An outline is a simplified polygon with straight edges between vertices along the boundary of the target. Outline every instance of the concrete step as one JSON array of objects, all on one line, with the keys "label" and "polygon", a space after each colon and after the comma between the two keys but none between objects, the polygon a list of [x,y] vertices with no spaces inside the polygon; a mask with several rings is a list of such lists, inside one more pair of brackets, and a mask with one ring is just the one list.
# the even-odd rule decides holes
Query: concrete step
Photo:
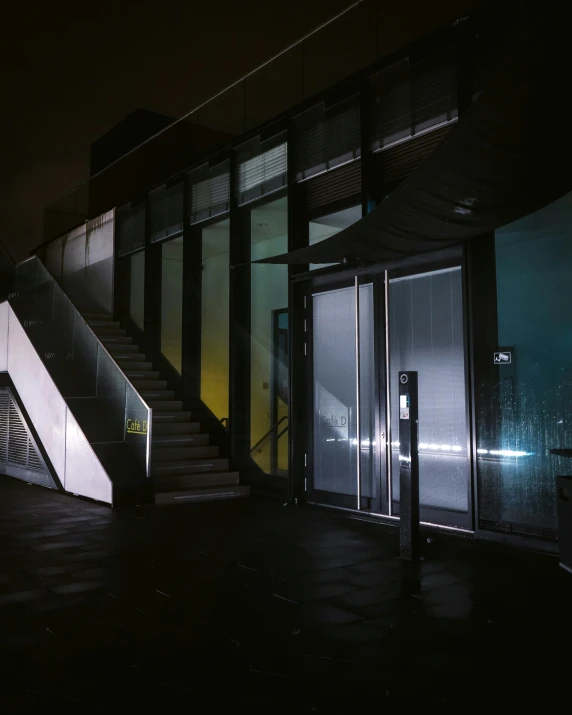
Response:
[{"label": "concrete step", "polygon": [[203,473],[219,471],[227,471],[229,467],[229,461],[225,458],[205,458],[201,459],[189,459],[152,465],[152,476],[158,476]]},{"label": "concrete step", "polygon": [[138,361],[143,361],[147,358],[145,355],[139,352],[139,346],[131,344],[119,345],[112,343],[107,343],[106,341],[102,341],[109,353],[115,358],[121,358],[130,359]]},{"label": "concrete step", "polygon": [[137,356],[131,355],[122,357],[114,356],[116,361],[127,375],[135,370],[140,371],[148,371],[153,372],[152,369],[153,366],[151,362],[146,361],[144,355]]},{"label": "concrete step", "polygon": [[174,411],[154,411],[153,416],[153,429],[159,424],[174,423],[187,423],[191,422],[191,412],[185,412],[176,410]]},{"label": "concrete step", "polygon": [[194,444],[188,445],[165,445],[154,441],[152,451],[152,465],[160,467],[169,462],[178,462],[187,460],[211,458],[218,458],[219,454],[219,446],[199,445]]},{"label": "concrete step", "polygon": [[[124,346],[133,344],[133,340],[131,336],[123,335],[119,336],[103,336],[99,339],[107,346],[112,345]],[[138,346],[133,346],[136,347],[138,350]]]},{"label": "concrete step", "polygon": [[146,400],[147,404],[156,412],[163,412],[172,413],[176,412],[181,411],[183,406],[182,401],[174,400],[173,399],[167,400]]},{"label": "concrete step", "polygon": [[214,472],[206,474],[194,474],[154,478],[153,481],[156,494],[157,493],[204,487],[210,487],[234,485],[238,485],[239,481],[239,472],[232,472],[224,471],[222,472]]},{"label": "concrete step", "polygon": [[163,422],[155,419],[155,415],[153,415],[152,432],[152,436],[153,440],[164,437],[173,439],[183,437],[187,437],[191,435],[199,438],[200,428],[200,424],[196,422],[185,421],[179,422]]},{"label": "concrete step", "polygon": [[155,503],[158,505],[171,505],[198,502],[231,499],[245,497],[250,494],[250,487],[243,485],[195,488],[187,490],[160,492],[155,494]]},{"label": "concrete step", "polygon": [[174,401],[175,396],[175,392],[173,390],[155,389],[157,390],[149,389],[143,389],[140,393],[143,398],[147,401]]},{"label": "concrete step", "polygon": [[157,380],[161,381],[159,371],[151,370],[153,369],[145,370],[134,369],[130,366],[123,370],[128,378],[132,381],[137,379],[140,380],[147,380],[151,381]]},{"label": "concrete step", "polygon": [[113,321],[113,316],[111,313],[99,312],[86,312],[82,314],[84,318],[87,322],[96,321]]},{"label": "concrete step", "polygon": [[[96,326],[90,324],[94,332],[101,340],[105,340],[113,338],[127,337],[127,331],[124,329],[118,327]],[[131,341],[131,337],[129,340]]]},{"label": "concrete step", "polygon": [[[206,445],[210,443],[209,434],[199,432],[199,423],[186,423],[197,427],[196,433],[184,433],[180,434],[174,433],[161,433],[157,434],[154,432],[152,436],[152,441],[153,449],[157,448],[160,449],[164,447],[180,447]],[[157,427],[171,427],[174,425],[159,425]]]},{"label": "concrete step", "polygon": [[121,327],[120,322],[111,319],[109,320],[86,320],[92,329],[107,328],[113,329]]},{"label": "concrete step", "polygon": [[167,381],[158,379],[145,379],[133,378],[126,374],[126,375],[134,387],[139,391],[151,392],[155,392],[164,390],[167,386]]}]

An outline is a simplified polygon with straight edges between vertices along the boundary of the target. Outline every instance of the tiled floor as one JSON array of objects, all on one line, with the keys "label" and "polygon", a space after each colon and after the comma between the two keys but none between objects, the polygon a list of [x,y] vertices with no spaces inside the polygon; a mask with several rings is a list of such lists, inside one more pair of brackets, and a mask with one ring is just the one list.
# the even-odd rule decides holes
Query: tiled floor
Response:
[{"label": "tiled floor", "polygon": [[52,706],[62,713],[169,711],[183,707],[199,713],[227,710],[262,713],[357,712],[360,708],[435,705],[457,711],[531,704],[539,697],[545,707],[570,685],[572,637],[572,577],[559,569],[555,558],[437,536],[425,545],[425,560],[415,569],[399,562],[396,532],[324,509],[283,506],[281,502],[261,498],[164,508],[148,507],[119,512],[0,477],[0,713],[41,712]]}]

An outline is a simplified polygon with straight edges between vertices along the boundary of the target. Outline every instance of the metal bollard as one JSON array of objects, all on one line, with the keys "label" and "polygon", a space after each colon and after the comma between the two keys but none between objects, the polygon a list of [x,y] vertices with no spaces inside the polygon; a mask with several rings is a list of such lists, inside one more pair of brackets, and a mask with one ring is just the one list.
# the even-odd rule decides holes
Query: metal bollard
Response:
[{"label": "metal bollard", "polygon": [[419,466],[418,443],[418,374],[415,370],[398,373],[399,387],[399,453],[400,475],[400,556],[403,560],[412,561],[418,561],[420,557],[419,498]]}]

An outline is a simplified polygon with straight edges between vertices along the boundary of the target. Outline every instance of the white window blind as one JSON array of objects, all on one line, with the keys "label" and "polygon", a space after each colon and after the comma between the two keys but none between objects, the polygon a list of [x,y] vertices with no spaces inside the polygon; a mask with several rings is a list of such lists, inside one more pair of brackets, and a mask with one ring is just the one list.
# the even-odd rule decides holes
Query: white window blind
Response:
[{"label": "white window blind", "polygon": [[285,142],[256,156],[239,163],[238,170],[238,184],[239,204],[244,203],[277,190],[286,185],[287,179],[287,143]]},{"label": "white window blind", "polygon": [[227,161],[213,167],[203,166],[189,174],[190,184],[190,223],[196,223],[228,211],[230,199],[230,183],[229,162]]},{"label": "white window blind", "polygon": [[297,117],[298,133],[296,164],[296,181],[302,181],[358,159],[361,153],[360,126],[360,114],[359,105],[354,98],[337,106],[326,109],[323,103]]},{"label": "white window blind", "polygon": [[372,83],[375,100],[374,108],[372,151],[380,151],[437,129],[455,121],[458,117],[455,62],[450,55],[423,61],[411,66],[406,60],[385,70],[374,77]]}]

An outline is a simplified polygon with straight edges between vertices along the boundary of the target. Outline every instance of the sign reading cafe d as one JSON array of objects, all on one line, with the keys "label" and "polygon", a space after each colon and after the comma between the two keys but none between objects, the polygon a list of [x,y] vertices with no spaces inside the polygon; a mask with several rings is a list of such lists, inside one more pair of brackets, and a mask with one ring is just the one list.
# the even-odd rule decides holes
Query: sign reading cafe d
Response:
[{"label": "sign reading cafe d", "polygon": [[132,434],[147,435],[147,420],[143,420],[135,419],[128,418],[126,425],[127,430],[127,434]]}]

